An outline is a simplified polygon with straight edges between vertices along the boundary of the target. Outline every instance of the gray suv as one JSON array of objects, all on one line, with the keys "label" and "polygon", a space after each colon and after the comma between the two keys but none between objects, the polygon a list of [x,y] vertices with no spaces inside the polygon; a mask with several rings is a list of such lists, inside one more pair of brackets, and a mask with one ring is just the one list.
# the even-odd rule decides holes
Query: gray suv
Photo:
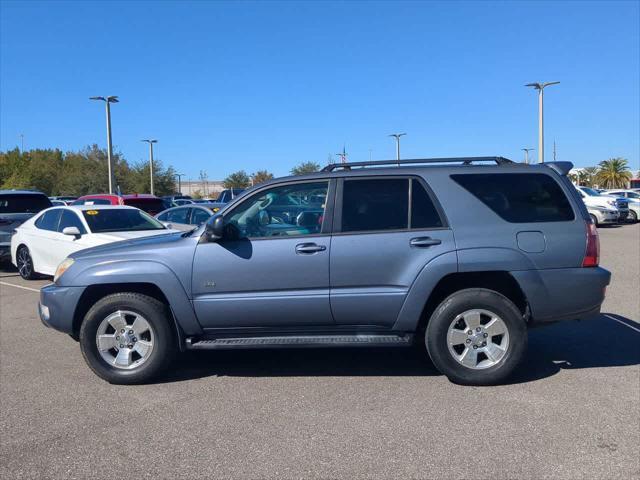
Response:
[{"label": "gray suv", "polygon": [[60,264],[53,284],[42,288],[38,313],[45,324],[78,339],[86,362],[97,375],[112,383],[128,384],[148,381],[166,369],[175,353],[182,350],[322,347],[425,347],[435,366],[454,382],[481,386],[504,382],[525,355],[528,327],[561,320],[584,319],[598,315],[611,274],[599,266],[598,236],[586,209],[566,175],[573,165],[567,162],[532,165],[517,164],[500,157],[365,162],[330,165],[319,173],[273,180],[243,193],[200,227],[191,232],[119,242],[75,253]]}]

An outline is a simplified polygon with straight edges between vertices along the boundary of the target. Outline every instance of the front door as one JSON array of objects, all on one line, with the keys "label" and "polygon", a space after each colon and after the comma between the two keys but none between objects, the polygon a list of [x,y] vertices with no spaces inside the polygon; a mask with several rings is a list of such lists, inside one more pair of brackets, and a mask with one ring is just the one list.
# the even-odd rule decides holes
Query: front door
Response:
[{"label": "front door", "polygon": [[411,286],[418,275],[433,258],[455,248],[453,236],[422,179],[400,177],[369,177],[345,179],[339,183],[334,224],[336,232],[332,238],[330,267],[331,285],[330,295],[332,310],[336,323],[346,325],[392,326],[397,319],[401,308]]},{"label": "front door", "polygon": [[201,242],[197,247],[194,259],[192,285],[194,307],[201,325],[205,328],[263,327],[289,327],[307,325],[333,325],[329,301],[329,265],[331,238],[329,234],[330,218],[327,202],[332,199],[330,181],[298,182],[265,188],[255,193],[224,214],[225,238],[215,242]]}]

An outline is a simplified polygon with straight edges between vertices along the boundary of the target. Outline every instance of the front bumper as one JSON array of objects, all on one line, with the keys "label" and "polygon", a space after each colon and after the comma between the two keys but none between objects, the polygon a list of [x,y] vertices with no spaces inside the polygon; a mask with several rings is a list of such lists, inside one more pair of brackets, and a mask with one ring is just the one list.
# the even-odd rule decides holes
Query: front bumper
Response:
[{"label": "front bumper", "polygon": [[73,320],[76,307],[85,287],[64,287],[51,284],[43,287],[40,291],[40,300],[38,306],[38,313],[42,323],[46,326],[65,333],[73,334]]}]

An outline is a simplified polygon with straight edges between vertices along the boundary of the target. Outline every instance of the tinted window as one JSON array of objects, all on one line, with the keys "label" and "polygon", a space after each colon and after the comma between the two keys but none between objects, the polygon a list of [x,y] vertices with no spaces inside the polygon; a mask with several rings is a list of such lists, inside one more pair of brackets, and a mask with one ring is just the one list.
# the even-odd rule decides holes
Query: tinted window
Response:
[{"label": "tinted window", "polygon": [[64,228],[69,227],[77,227],[81,234],[86,233],[86,230],[82,222],[76,213],[69,210],[63,210],[58,229],[59,232],[62,232]]},{"label": "tinted window", "polygon": [[418,180],[412,179],[411,202],[411,228],[438,228],[443,226],[441,219],[431,199],[422,184]]},{"label": "tinted window", "polygon": [[574,213],[567,198],[555,180],[546,174],[528,174],[474,174],[452,175],[453,179],[485,204],[506,221],[514,223],[523,223],[569,221],[574,219]]},{"label": "tinted window", "polygon": [[366,180],[348,180],[344,182],[342,206],[342,232],[393,230],[408,228],[408,179],[368,179]]},{"label": "tinted window", "polygon": [[54,209],[46,212],[41,216],[37,219],[35,223],[36,227],[42,230],[57,231],[59,221],[62,210],[60,209]]},{"label": "tinted window", "polygon": [[146,212],[155,214],[165,209],[164,202],[160,199],[152,199],[139,198],[137,199],[125,199],[124,202],[126,205],[135,207],[140,209]]},{"label": "tinted window", "polygon": [[284,236],[293,236],[319,234],[321,230],[324,214],[328,182],[315,182],[274,187],[256,194],[245,200],[234,209],[230,215],[225,215],[226,222],[229,226],[229,232],[241,238],[249,237],[254,238]]},{"label": "tinted window", "polygon": [[90,229],[93,233],[123,231],[165,230],[165,227],[159,222],[144,212],[136,209],[120,208],[114,208],[112,209],[88,210],[83,211],[83,215]]},{"label": "tinted window", "polygon": [[188,218],[189,208],[177,208],[166,213],[166,218],[164,221],[183,224],[188,224]]},{"label": "tinted window", "polygon": [[36,213],[52,206],[50,200],[45,196],[41,194],[4,194],[0,196],[0,213]]},{"label": "tinted window", "polygon": [[211,217],[211,213],[206,210],[198,208],[194,208],[192,211],[190,223],[194,225],[200,225],[204,223]]},{"label": "tinted window", "polygon": [[72,205],[110,205],[111,201],[107,199],[80,199],[82,200],[77,200],[72,203]]}]

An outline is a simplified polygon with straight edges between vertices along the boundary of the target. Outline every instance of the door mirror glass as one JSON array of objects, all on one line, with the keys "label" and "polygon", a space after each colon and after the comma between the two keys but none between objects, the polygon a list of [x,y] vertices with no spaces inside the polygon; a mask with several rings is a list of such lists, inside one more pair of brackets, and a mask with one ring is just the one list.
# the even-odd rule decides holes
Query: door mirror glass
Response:
[{"label": "door mirror glass", "polygon": [[213,217],[213,219],[207,223],[206,228],[206,232],[210,240],[215,241],[223,238],[224,228],[224,221],[223,216],[220,215]]},{"label": "door mirror glass", "polygon": [[80,230],[77,227],[73,226],[68,226],[70,227],[65,227],[61,232],[65,235],[77,237],[81,236]]}]

